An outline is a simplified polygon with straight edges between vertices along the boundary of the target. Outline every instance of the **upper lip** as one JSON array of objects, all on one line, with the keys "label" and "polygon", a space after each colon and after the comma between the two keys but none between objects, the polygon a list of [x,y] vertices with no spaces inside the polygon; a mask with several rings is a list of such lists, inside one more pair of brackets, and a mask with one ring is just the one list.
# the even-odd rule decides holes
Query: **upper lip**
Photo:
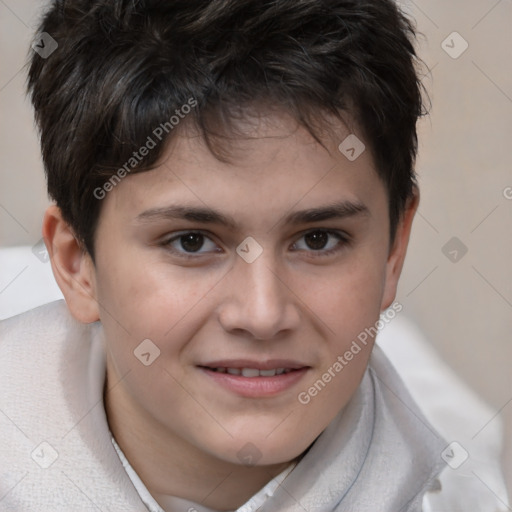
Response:
[{"label": "upper lip", "polygon": [[309,366],[296,361],[284,359],[275,359],[263,361],[258,361],[246,359],[231,359],[229,360],[220,360],[199,364],[198,366],[213,368],[248,368],[262,370],[269,370],[281,368],[288,369],[301,369]]}]

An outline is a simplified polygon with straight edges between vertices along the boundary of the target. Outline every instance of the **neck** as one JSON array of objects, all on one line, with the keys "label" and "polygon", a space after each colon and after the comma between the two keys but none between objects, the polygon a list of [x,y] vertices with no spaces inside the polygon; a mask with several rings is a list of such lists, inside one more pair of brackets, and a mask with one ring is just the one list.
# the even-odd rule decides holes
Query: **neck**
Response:
[{"label": "neck", "polygon": [[145,411],[137,407],[129,397],[125,395],[119,387],[111,390],[104,395],[105,407],[110,430],[130,464],[157,502],[159,495],[174,496],[194,502],[219,511],[236,510],[255,494],[271,480],[289,466],[291,462],[267,466],[245,466],[220,459],[201,450],[148,417]]}]

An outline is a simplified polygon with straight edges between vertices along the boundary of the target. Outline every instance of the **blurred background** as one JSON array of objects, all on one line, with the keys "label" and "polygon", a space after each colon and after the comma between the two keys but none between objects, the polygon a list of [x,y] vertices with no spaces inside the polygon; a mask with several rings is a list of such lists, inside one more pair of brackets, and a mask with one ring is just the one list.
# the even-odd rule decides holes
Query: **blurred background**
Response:
[{"label": "blurred background", "polygon": [[[417,169],[422,197],[397,300],[403,304],[405,314],[417,323],[429,341],[461,378],[502,417],[512,416],[512,168],[511,160],[512,128],[512,0],[418,0],[401,2],[402,7],[415,18],[420,33],[419,53],[431,71],[423,78],[432,100],[431,115],[420,123],[420,149]],[[24,66],[35,24],[45,2],[33,0],[0,0],[0,246],[33,245],[40,240],[42,214],[48,203],[37,138],[28,100],[24,96],[25,74]],[[0,268],[0,293],[6,290],[16,276],[3,274]]]}]

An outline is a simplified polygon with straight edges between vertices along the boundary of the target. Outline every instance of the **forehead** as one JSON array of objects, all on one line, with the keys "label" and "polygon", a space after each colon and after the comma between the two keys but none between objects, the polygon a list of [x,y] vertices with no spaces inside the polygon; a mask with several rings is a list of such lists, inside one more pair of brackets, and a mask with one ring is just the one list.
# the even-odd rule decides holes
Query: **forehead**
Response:
[{"label": "forehead", "polygon": [[370,208],[386,194],[375,169],[371,152],[366,148],[360,134],[356,134],[340,122],[331,133],[322,140],[323,145],[314,140],[307,130],[285,116],[273,116],[246,122],[239,134],[221,139],[222,149],[227,150],[229,161],[222,161],[213,154],[202,137],[190,130],[177,134],[166,149],[161,160],[155,169],[126,176],[105,199],[104,209],[117,212],[127,220],[135,218],[146,210],[169,206],[175,203],[199,207],[220,209],[233,217],[241,220],[256,216],[261,219],[282,215],[284,210],[311,208],[328,203],[348,202],[368,204]]}]

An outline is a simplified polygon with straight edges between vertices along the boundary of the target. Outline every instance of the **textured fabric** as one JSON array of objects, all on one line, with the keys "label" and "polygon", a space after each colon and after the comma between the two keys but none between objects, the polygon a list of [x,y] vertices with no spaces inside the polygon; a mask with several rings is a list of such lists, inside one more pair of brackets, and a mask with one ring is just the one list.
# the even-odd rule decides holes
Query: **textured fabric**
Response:
[{"label": "textured fabric", "polygon": [[483,402],[453,371],[439,356],[417,326],[401,315],[380,332],[378,338],[379,344],[401,376],[408,390],[429,420],[443,437],[449,441],[455,455],[441,475],[442,493],[430,494],[425,512],[507,511],[508,505],[507,491],[500,462],[503,451],[503,419],[498,410]]},{"label": "textured fabric", "polygon": [[[100,324],[82,325],[72,320],[63,301],[58,301],[0,323],[0,432],[2,443],[0,454],[0,511],[79,511],[94,510],[139,512],[147,509],[124,468],[113,446],[103,405],[103,388],[105,376],[105,363]],[[435,478],[444,465],[440,453],[447,444],[428,423],[410,397],[402,382],[380,349],[376,347],[362,382],[349,404],[335,418],[302,459],[259,510],[263,512],[287,511],[334,512],[421,512],[424,493],[437,482]]]}]

